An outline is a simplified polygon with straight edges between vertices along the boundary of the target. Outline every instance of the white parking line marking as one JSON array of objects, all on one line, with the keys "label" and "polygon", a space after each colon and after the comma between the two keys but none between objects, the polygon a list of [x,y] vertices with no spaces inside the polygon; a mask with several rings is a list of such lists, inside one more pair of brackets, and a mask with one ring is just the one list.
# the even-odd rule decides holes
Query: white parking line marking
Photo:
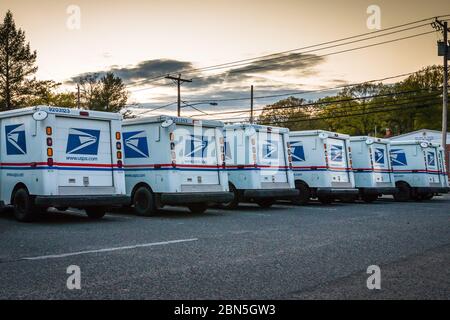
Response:
[{"label": "white parking line marking", "polygon": [[62,254],[52,255],[39,256],[35,257],[27,257],[21,259],[23,260],[42,260],[47,259],[62,258],[71,256],[87,254],[94,253],[99,253],[116,251],[147,247],[166,245],[179,243],[197,241],[199,238],[192,238],[190,239],[184,239],[167,241],[150,243],[127,246],[108,248],[94,250],[90,250],[74,252]]}]

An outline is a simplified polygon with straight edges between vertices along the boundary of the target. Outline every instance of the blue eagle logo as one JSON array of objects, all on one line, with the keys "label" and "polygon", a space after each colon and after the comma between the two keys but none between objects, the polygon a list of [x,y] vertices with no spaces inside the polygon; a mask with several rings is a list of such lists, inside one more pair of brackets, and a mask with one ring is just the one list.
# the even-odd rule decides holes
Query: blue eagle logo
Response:
[{"label": "blue eagle logo", "polygon": [[185,142],[185,155],[186,157],[197,158],[203,158],[206,156],[206,152],[208,145],[208,141],[207,137],[203,136],[197,136],[191,135]]},{"label": "blue eagle logo", "polygon": [[277,144],[269,140],[268,140],[263,143],[263,158],[266,159],[277,159],[278,157],[278,148]]},{"label": "blue eagle logo", "polygon": [[145,131],[135,131],[133,132],[123,132],[124,144],[124,152],[125,158],[149,158],[149,152],[147,138]]},{"label": "blue eagle logo", "polygon": [[331,151],[330,153],[331,157],[331,161],[338,162],[342,162],[343,160],[343,147],[339,145],[331,145]]},{"label": "blue eagle logo", "polygon": [[391,163],[394,166],[407,166],[407,163],[405,151],[402,149],[392,149],[390,153]]},{"label": "blue eagle logo", "polygon": [[375,148],[375,163],[378,164],[384,164],[385,162],[385,150],[381,148]]},{"label": "blue eagle logo", "polygon": [[67,154],[90,155],[97,155],[98,153],[100,130],[70,128],[68,138],[66,152]]},{"label": "blue eagle logo", "polygon": [[304,152],[303,142],[301,141],[295,141],[291,142],[291,153],[293,161],[304,161],[306,160]]},{"label": "blue eagle logo", "polygon": [[5,126],[6,146],[7,155],[24,155],[27,153],[25,133],[25,124],[18,124],[16,125],[9,125]]},{"label": "blue eagle logo", "polygon": [[434,166],[432,167],[436,166],[436,158],[434,153],[432,152],[427,152],[427,164],[430,166]]}]

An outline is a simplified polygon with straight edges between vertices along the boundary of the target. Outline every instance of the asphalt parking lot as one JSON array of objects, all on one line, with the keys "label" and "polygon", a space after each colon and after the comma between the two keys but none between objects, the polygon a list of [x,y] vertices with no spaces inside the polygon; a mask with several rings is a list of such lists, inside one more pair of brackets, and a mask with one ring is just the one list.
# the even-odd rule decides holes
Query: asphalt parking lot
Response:
[{"label": "asphalt parking lot", "polygon": [[[137,217],[129,212],[112,212],[99,221],[91,221],[83,214],[72,211],[64,213],[47,213],[40,221],[30,224],[16,222],[11,212],[0,213],[0,299],[243,299],[450,299],[450,195],[423,202],[397,203],[388,198],[369,204],[364,203],[323,205],[316,203],[299,207],[286,204],[278,204],[267,210],[250,204],[242,205],[238,211],[211,209],[204,214],[195,215],[182,208],[169,208],[154,217]],[[366,272],[368,265],[378,265],[381,270],[381,290],[369,290],[366,285],[368,276]],[[69,265],[79,266],[81,271],[81,290],[69,290],[65,284],[69,276],[66,272]]]}]

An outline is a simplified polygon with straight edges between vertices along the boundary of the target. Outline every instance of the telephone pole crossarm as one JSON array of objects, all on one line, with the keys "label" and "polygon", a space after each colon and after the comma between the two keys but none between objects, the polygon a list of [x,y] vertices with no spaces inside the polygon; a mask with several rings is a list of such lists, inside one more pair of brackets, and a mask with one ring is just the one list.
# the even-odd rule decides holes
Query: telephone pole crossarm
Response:
[{"label": "telephone pole crossarm", "polygon": [[179,74],[178,77],[175,77],[168,75],[164,78],[169,79],[175,81],[177,84],[177,93],[178,97],[177,102],[177,116],[179,117],[181,113],[181,84],[185,82],[192,82],[192,79],[185,79],[181,78],[181,74]]}]

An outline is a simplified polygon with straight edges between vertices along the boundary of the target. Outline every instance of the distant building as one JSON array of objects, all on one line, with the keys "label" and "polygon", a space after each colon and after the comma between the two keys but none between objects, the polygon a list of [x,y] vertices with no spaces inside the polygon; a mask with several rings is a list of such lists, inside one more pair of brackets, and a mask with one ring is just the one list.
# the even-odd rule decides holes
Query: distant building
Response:
[{"label": "distant building", "polygon": [[[436,143],[442,144],[442,136],[441,131],[425,129],[419,130],[391,137],[390,139],[395,141],[410,140],[423,140]],[[447,133],[447,144],[445,147],[445,152],[447,171],[450,178],[450,133]]]}]

